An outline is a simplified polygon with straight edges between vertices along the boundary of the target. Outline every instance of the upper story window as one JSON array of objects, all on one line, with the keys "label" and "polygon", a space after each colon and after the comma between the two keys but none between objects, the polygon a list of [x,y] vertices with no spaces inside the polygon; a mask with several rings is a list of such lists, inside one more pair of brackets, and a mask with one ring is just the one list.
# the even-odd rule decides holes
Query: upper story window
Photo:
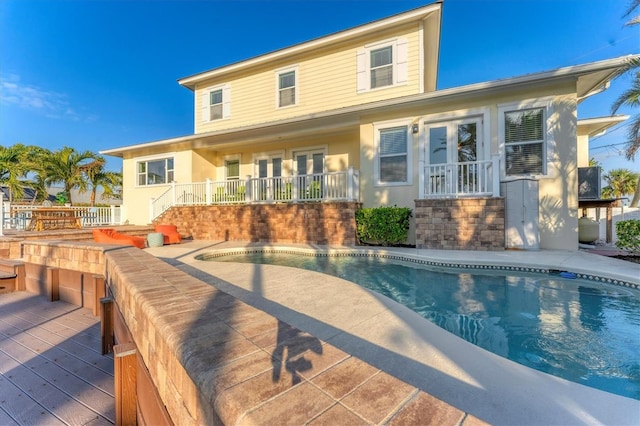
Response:
[{"label": "upper story window", "polygon": [[289,69],[287,70],[279,71],[277,74],[277,88],[278,92],[277,99],[277,104],[278,108],[290,106],[297,104],[297,96],[296,92],[297,82],[297,69]]},{"label": "upper story window", "polygon": [[147,185],[164,184],[171,183],[174,179],[174,159],[170,156],[169,158],[157,159],[137,162],[137,182],[139,186]]},{"label": "upper story window", "polygon": [[382,48],[370,51],[370,85],[372,89],[379,87],[388,86],[393,84],[393,64],[392,60],[393,56],[393,46],[387,46]]},{"label": "upper story window", "polygon": [[391,125],[387,127],[380,127],[376,129],[377,142],[376,165],[374,173],[374,178],[377,185],[383,185],[406,184],[410,183],[410,156],[409,143],[411,138],[409,125]]},{"label": "upper story window", "polygon": [[202,99],[202,121],[206,122],[218,120],[226,118],[230,116],[230,85],[223,85],[205,89]]},{"label": "upper story window", "polygon": [[403,84],[407,82],[408,65],[407,60],[407,43],[405,39],[397,39],[395,40],[369,45],[357,51],[357,89],[358,93],[365,92],[371,90]]},{"label": "upper story window", "polygon": [[505,172],[506,176],[515,175],[535,175],[546,174],[546,120],[544,107],[504,112],[504,139],[505,161]]}]

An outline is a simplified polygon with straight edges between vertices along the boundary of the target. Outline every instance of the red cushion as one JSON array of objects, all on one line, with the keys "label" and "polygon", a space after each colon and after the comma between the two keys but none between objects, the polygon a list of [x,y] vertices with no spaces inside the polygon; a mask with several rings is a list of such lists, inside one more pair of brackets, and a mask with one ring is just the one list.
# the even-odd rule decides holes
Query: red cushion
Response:
[{"label": "red cushion", "polygon": [[155,224],[155,232],[162,233],[163,235],[163,243],[168,244],[181,243],[181,237],[178,231],[176,225],[166,224]]}]

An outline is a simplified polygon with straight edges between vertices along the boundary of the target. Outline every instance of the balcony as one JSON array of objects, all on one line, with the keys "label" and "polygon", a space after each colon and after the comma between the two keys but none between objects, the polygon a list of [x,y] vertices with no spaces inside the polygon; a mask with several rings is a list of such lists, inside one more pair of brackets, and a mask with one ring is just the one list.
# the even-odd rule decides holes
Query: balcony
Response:
[{"label": "balcony", "polygon": [[424,180],[421,185],[422,198],[447,198],[470,197],[500,197],[499,157],[495,156],[491,160],[467,162],[438,164],[425,166],[423,172]]}]

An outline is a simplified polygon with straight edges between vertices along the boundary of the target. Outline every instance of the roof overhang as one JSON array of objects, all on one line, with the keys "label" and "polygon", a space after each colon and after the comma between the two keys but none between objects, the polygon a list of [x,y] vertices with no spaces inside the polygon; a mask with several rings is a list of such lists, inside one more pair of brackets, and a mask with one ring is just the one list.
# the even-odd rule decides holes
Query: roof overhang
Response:
[{"label": "roof overhang", "polygon": [[585,119],[578,120],[577,135],[586,135],[589,137],[593,137],[604,133],[607,129],[625,121],[631,116],[628,115],[617,115],[613,116],[609,116]]},{"label": "roof overhang", "polygon": [[347,107],[301,116],[286,120],[258,124],[237,128],[197,134],[100,151],[101,154],[122,157],[158,149],[164,151],[206,148],[214,149],[226,147],[236,144],[247,144],[261,141],[280,140],[289,137],[299,137],[321,133],[324,135],[347,131],[358,125],[362,116],[369,114],[389,113],[419,107],[426,104],[431,105],[450,102],[475,96],[488,96],[525,88],[543,87],[558,81],[575,82],[578,98],[589,96],[598,87],[624,70],[631,56],[626,56],[612,59],[516,77],[474,84]]},{"label": "roof overhang", "polygon": [[295,55],[301,54],[360,37],[364,35],[379,32],[392,27],[415,21],[425,20],[432,13],[441,10],[443,0],[440,0],[434,3],[382,19],[328,35],[252,58],[185,77],[178,80],[179,84],[191,90],[195,90],[197,84],[203,81],[221,76],[228,73],[239,71]]}]

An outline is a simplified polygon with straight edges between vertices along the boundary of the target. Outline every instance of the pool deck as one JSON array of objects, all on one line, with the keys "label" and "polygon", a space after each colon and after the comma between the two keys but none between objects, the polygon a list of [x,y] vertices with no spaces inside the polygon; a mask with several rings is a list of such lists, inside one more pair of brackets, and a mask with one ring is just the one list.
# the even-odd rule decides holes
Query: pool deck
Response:
[{"label": "pool deck", "polygon": [[[622,397],[554,377],[520,365],[475,346],[439,328],[403,306],[347,281],[314,272],[271,265],[254,265],[199,261],[196,256],[218,250],[230,250],[246,247],[290,247],[299,250],[346,250],[342,247],[296,245],[250,244],[229,242],[189,241],[182,244],[144,249],[149,253],[238,298],[365,361],[370,364],[487,422],[499,425],[640,424],[640,401]],[[550,269],[604,277],[640,286],[640,265],[581,251],[525,251],[482,252],[399,249],[354,248],[353,250],[375,251],[443,263],[524,267]]]}]

